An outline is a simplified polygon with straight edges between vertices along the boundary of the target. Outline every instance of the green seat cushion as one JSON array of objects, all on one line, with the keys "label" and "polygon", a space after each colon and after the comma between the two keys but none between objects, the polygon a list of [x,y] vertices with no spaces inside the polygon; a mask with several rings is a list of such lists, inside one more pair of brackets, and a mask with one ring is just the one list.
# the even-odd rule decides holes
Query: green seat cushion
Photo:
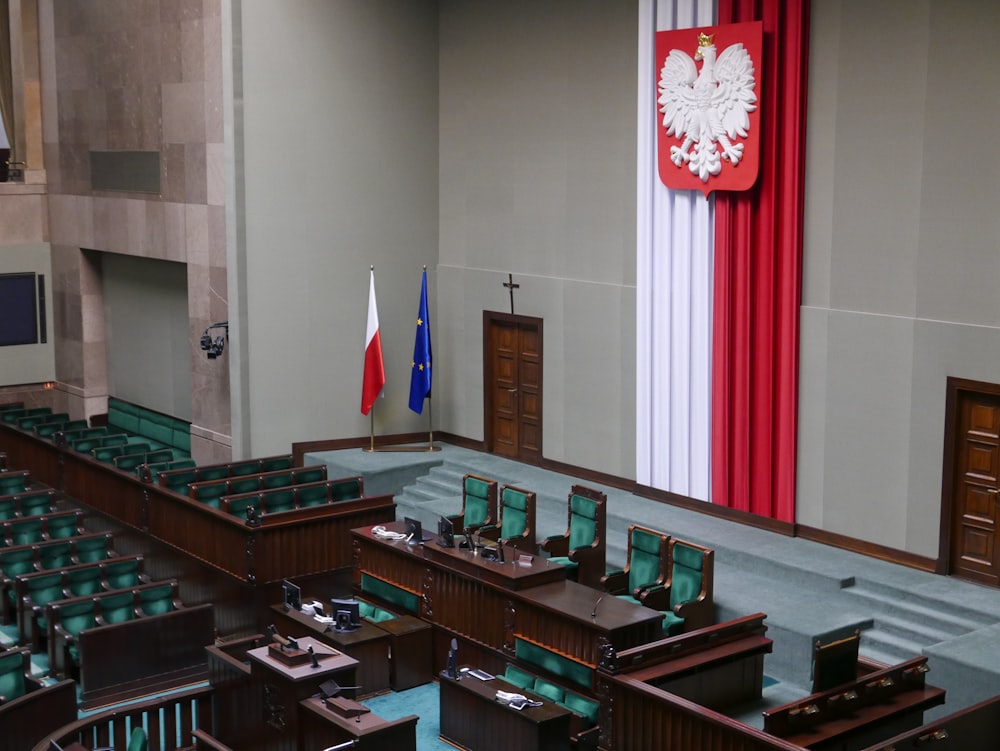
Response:
[{"label": "green seat cushion", "polygon": [[66,571],[66,584],[69,591],[75,596],[84,596],[96,594],[102,590],[101,575],[101,570],[99,566],[95,565],[83,569]]},{"label": "green seat cushion", "polygon": [[375,606],[363,600],[359,600],[359,617],[367,619],[371,617],[375,610]]},{"label": "green seat cushion", "polygon": [[664,611],[664,617],[661,625],[663,634],[667,636],[672,636],[681,633],[683,629],[684,619],[678,616],[671,611]]},{"label": "green seat cushion", "polygon": [[95,610],[95,604],[92,599],[79,602],[68,602],[60,607],[58,614],[58,621],[69,634],[76,636],[81,632],[96,625]]},{"label": "green seat cushion", "polygon": [[35,519],[18,522],[11,522],[9,526],[9,536],[12,545],[23,545],[42,541],[43,537],[42,524],[40,520]]},{"label": "green seat cushion", "polygon": [[104,568],[105,581],[110,589],[123,589],[136,586],[139,582],[139,560],[129,560],[110,563],[106,564]]},{"label": "green seat cushion", "polygon": [[45,514],[52,511],[52,497],[47,493],[37,495],[30,495],[22,496],[19,501],[20,511],[20,516],[32,516]]},{"label": "green seat cushion", "polygon": [[66,514],[68,515],[47,517],[46,530],[49,539],[63,539],[73,537],[79,534],[79,522],[76,514]]},{"label": "green seat cushion", "polygon": [[100,561],[108,557],[108,551],[109,539],[105,537],[82,539],[76,541],[75,549],[77,560],[81,563],[88,563]]},{"label": "green seat cushion", "polygon": [[26,488],[26,477],[22,474],[18,473],[5,477],[0,477],[0,495],[8,495],[23,492]]},{"label": "green seat cushion", "polygon": [[533,690],[535,680],[535,676],[513,665],[507,665],[503,675],[503,679],[519,688],[527,690]]},{"label": "green seat cushion", "polygon": [[63,568],[72,564],[72,547],[69,541],[65,541],[40,546],[38,550],[39,565],[42,570],[51,570],[59,568]]},{"label": "green seat cushion", "polygon": [[558,556],[549,557],[550,562],[569,568],[572,571],[578,569],[578,563],[569,559],[568,557]]},{"label": "green seat cushion", "polygon": [[13,550],[0,552],[0,573],[7,578],[12,579],[20,575],[29,573],[34,570],[34,551],[30,547]]},{"label": "green seat cushion", "polygon": [[375,607],[371,616],[369,616],[369,620],[375,623],[383,622],[394,619],[396,617],[392,612]]},{"label": "green seat cushion", "polygon": [[575,714],[584,718],[587,722],[589,727],[598,725],[600,703],[571,691],[567,691],[563,700],[562,705]]}]

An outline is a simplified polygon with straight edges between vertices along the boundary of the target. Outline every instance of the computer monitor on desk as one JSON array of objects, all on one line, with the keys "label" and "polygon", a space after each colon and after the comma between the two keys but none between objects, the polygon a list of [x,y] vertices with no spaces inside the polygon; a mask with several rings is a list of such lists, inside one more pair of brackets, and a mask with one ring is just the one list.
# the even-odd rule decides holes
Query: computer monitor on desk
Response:
[{"label": "computer monitor on desk", "polygon": [[361,626],[360,613],[360,607],[359,602],[355,599],[345,599],[335,598],[331,600],[331,605],[334,622],[334,631],[342,633],[355,631]]},{"label": "computer monitor on desk", "polygon": [[432,534],[423,532],[422,527],[422,523],[417,519],[409,517],[404,518],[406,538],[407,543],[411,545],[418,545],[432,538]]},{"label": "computer monitor on desk", "polygon": [[283,599],[285,610],[295,610],[297,611],[301,609],[301,591],[300,587],[287,580],[282,581]]},{"label": "computer monitor on desk", "polygon": [[454,548],[454,525],[451,519],[441,515],[438,522],[438,543],[441,547]]}]

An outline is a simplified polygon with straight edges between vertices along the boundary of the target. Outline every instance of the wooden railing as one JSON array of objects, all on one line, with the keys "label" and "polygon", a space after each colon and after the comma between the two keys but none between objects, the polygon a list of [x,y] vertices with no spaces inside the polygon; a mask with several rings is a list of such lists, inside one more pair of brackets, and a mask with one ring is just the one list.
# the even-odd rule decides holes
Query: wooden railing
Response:
[{"label": "wooden railing", "polygon": [[120,749],[127,748],[131,728],[145,727],[148,739],[148,751],[174,751],[193,747],[193,731],[202,726],[211,732],[213,689],[208,686],[189,690],[95,714],[58,728],[52,728],[45,740],[34,745],[29,751],[50,751],[50,738],[64,748],[76,742],[87,748],[108,747]]}]

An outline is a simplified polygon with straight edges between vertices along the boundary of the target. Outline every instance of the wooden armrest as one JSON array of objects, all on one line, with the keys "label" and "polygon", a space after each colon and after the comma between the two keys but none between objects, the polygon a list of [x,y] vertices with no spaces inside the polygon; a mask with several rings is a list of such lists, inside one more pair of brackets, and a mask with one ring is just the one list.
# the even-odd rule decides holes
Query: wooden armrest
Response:
[{"label": "wooden armrest", "polygon": [[601,578],[600,583],[603,589],[609,593],[617,595],[626,593],[628,581],[628,573],[622,569],[617,571],[610,572]]},{"label": "wooden armrest", "polygon": [[548,553],[553,556],[567,556],[569,552],[568,546],[569,542],[568,535],[556,535],[545,538],[539,545],[540,549]]}]

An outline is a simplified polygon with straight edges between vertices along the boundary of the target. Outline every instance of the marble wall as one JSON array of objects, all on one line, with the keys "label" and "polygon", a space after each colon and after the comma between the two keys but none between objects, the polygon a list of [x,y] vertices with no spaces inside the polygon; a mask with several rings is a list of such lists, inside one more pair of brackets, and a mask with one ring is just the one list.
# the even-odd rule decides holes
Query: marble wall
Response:
[{"label": "marble wall", "polygon": [[[221,0],[146,0],[124,3],[111,0],[39,0],[39,34],[43,104],[43,147],[48,174],[50,233],[55,280],[57,386],[72,405],[83,405],[87,414],[104,411],[108,382],[100,258],[104,252],[187,263],[187,300],[191,348],[189,360],[171,365],[191,369],[192,452],[199,461],[223,460],[231,456],[228,360],[207,360],[197,343],[208,324],[228,318],[226,257]],[[94,191],[90,189],[90,151],[154,151],[160,153],[160,194]]]}]

